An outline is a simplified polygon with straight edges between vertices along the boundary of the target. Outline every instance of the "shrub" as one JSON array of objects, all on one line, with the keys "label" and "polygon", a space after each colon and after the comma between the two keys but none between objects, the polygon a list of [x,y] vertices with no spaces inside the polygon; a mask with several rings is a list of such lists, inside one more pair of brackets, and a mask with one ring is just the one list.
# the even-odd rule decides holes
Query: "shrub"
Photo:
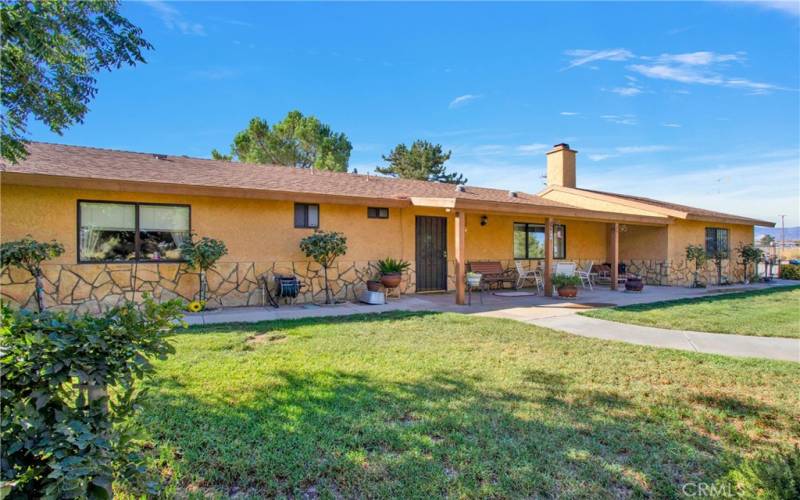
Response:
[{"label": "shrub", "polygon": [[15,497],[107,497],[111,492],[111,482],[116,479],[129,490],[141,494],[155,491],[155,484],[145,482],[143,460],[132,441],[133,431],[132,417],[137,409],[137,398],[142,393],[133,386],[151,371],[151,357],[165,358],[173,349],[166,339],[180,316],[181,301],[171,301],[158,305],[147,295],[139,308],[132,303],[112,309],[100,316],[24,311],[12,312],[8,306],[2,305],[3,328],[0,332],[1,421],[0,430],[3,489]]},{"label": "shrub", "polygon": [[784,499],[788,500],[800,498],[800,449],[796,444],[793,450],[783,453],[766,454],[754,459],[747,459],[723,478],[720,484],[729,484],[733,486],[738,498],[747,498]]},{"label": "shrub", "polygon": [[573,275],[557,274],[552,277],[552,282],[553,286],[557,289],[564,287],[574,287],[580,285],[581,281],[580,277]]},{"label": "shrub", "polygon": [[392,258],[388,258],[383,260],[379,260],[377,263],[378,269],[381,275],[393,274],[402,273],[410,267],[410,263],[406,261],[400,260],[396,260]]},{"label": "shrub", "polygon": [[347,239],[342,233],[336,232],[315,231],[312,235],[302,239],[299,246],[306,256],[312,259],[323,267],[324,272],[326,305],[331,303],[328,279],[328,269],[334,262],[336,258],[346,253],[347,249]]},{"label": "shrub", "polygon": [[64,253],[64,246],[54,240],[48,243],[35,241],[30,235],[20,240],[3,243],[0,247],[0,267],[15,266],[26,270],[35,278],[35,296],[39,312],[44,310],[44,298],[43,285],[41,279],[42,274],[41,267],[41,262],[60,256]]},{"label": "shrub", "polygon": [[780,279],[796,280],[800,280],[800,265],[790,264],[785,264],[780,266]]},{"label": "shrub", "polygon": [[[744,278],[745,282],[749,281],[751,276],[749,273],[749,266],[751,263],[757,266],[757,263],[762,259],[764,255],[763,251],[752,244],[743,244],[737,247],[737,252],[741,260],[741,262],[744,268]],[[757,272],[757,268],[758,267],[754,267],[754,271]]]},{"label": "shrub", "polygon": [[206,237],[199,240],[194,239],[196,235],[192,233],[189,239],[181,245],[181,256],[188,261],[190,268],[198,269],[200,273],[200,288],[198,296],[198,301],[205,302],[207,299],[207,287],[206,272],[214,267],[217,261],[222,257],[228,253],[226,245],[222,241]]},{"label": "shrub", "polygon": [[699,280],[699,271],[705,264],[708,257],[705,248],[701,245],[691,245],[691,244],[686,247],[686,258],[688,262],[693,262],[695,267],[692,287],[695,288],[703,286]]}]

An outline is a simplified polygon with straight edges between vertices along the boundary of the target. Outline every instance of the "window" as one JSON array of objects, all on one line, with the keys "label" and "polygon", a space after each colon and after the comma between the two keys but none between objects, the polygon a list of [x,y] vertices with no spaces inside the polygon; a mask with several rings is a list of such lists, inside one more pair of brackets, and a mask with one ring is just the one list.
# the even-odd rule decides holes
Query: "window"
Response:
[{"label": "window", "polygon": [[319,205],[315,204],[309,204],[295,203],[294,222],[294,226],[297,228],[319,228]]},{"label": "window", "polygon": [[[514,247],[514,259],[545,259],[545,226],[541,224],[515,223],[513,243]],[[556,224],[553,227],[553,255],[555,259],[562,259],[566,258],[566,225]]]},{"label": "window", "polygon": [[389,218],[389,209],[382,207],[368,207],[367,212],[368,218],[372,218],[387,219]]},{"label": "window", "polygon": [[79,201],[78,208],[79,235],[78,256],[79,262],[130,261],[180,261],[180,246],[190,235],[190,210],[189,206]]},{"label": "window", "polygon": [[729,245],[728,230],[723,228],[706,228],[705,238],[706,240],[706,253],[709,257],[713,257],[718,251],[726,255],[729,251]]}]

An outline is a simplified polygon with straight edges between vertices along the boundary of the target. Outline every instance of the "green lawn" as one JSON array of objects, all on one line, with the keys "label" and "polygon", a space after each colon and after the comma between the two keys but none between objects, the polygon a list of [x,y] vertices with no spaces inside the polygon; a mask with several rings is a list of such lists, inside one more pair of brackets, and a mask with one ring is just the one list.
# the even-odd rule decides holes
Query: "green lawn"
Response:
[{"label": "green lawn", "polygon": [[401,497],[408,498],[553,496],[591,498],[637,496],[678,497],[682,483],[718,480],[747,461],[768,451],[785,450],[800,442],[799,364],[704,355],[581,338],[512,321],[452,314],[390,313],[377,315],[193,328],[174,337],[177,353],[158,364],[141,417],[152,461],[169,485],[168,493],[183,496]]},{"label": "green lawn", "polygon": [[580,314],[596,318],[640,325],[672,329],[771,337],[783,337],[800,338],[800,287],[790,287],[704,297],[700,298],[661,302],[587,311]]}]

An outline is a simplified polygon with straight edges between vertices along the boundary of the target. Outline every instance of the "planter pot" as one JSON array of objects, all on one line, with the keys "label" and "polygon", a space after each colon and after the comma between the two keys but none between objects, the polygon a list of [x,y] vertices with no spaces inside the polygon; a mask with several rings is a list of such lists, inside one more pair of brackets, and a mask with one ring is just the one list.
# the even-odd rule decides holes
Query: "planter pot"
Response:
[{"label": "planter pot", "polygon": [[559,297],[568,298],[574,298],[577,296],[578,290],[576,286],[565,286],[557,289]]},{"label": "planter pot", "polygon": [[642,279],[637,277],[638,278],[629,278],[626,280],[625,287],[626,291],[631,291],[640,292],[643,290],[644,284]]},{"label": "planter pot", "polygon": [[368,280],[366,283],[367,289],[368,291],[373,292],[380,292],[381,285],[381,281],[377,280]]},{"label": "planter pot", "polygon": [[478,278],[467,278],[466,282],[468,286],[473,287],[479,287],[480,285],[481,279],[480,277]]},{"label": "planter pot", "polygon": [[401,281],[402,276],[401,273],[392,273],[388,274],[382,275],[381,279],[381,283],[384,287],[389,288],[395,288],[399,286]]}]

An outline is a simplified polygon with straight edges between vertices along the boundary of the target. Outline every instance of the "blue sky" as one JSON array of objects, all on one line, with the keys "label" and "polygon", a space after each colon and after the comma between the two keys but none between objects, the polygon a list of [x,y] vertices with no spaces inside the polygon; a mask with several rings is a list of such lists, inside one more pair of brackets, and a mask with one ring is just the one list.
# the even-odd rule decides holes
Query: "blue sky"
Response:
[{"label": "blue sky", "polygon": [[228,150],[232,137],[255,115],[274,123],[294,108],[313,115],[348,135],[354,147],[350,166],[363,173],[382,163],[380,158],[399,142],[427,139],[453,150],[449,168],[465,173],[471,184],[535,192],[542,188],[546,149],[561,141],[578,150],[578,186],[648,196],[772,220],[785,213],[787,225],[800,225],[800,3],[764,2],[423,4],[202,3],[149,1],[123,4],[123,13],[142,28],[155,49],[147,53],[148,64],[99,75],[99,91],[84,122],[58,137],[37,123],[30,124],[32,139],[138,151],[208,157],[212,148]]}]

